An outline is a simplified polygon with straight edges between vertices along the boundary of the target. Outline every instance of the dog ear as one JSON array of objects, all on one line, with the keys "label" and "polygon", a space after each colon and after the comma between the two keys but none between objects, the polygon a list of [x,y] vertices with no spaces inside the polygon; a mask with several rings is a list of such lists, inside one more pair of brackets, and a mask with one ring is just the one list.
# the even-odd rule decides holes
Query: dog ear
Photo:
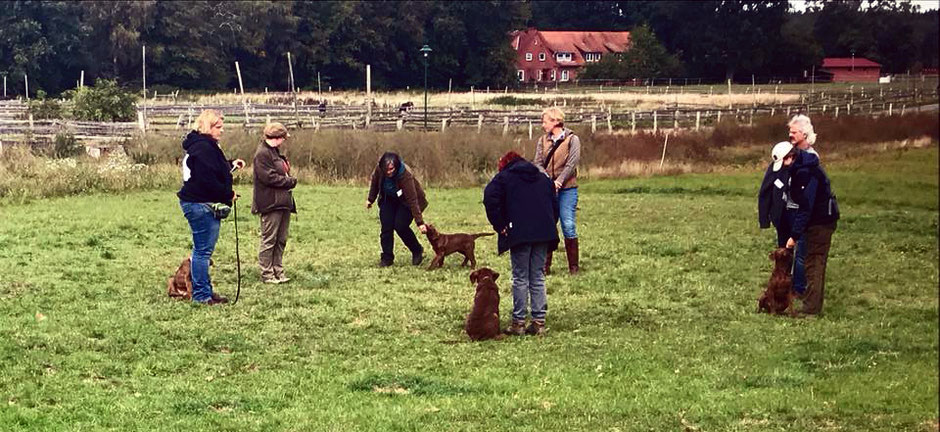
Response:
[{"label": "dog ear", "polygon": [[477,271],[473,271],[469,276],[471,283],[475,283],[477,282],[478,276]]},{"label": "dog ear", "polygon": [[498,279],[500,275],[498,272],[493,271],[493,279],[494,281]]}]

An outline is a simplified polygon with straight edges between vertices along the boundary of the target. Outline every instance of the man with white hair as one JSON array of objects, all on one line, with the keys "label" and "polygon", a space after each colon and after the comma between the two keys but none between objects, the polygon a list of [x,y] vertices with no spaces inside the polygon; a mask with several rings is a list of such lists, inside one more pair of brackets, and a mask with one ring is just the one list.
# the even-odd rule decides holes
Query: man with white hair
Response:
[{"label": "man with white hair", "polygon": [[809,117],[802,114],[794,116],[788,123],[789,131],[789,140],[793,145],[801,150],[810,152],[818,157],[819,156],[813,147],[817,137],[811,121]]},{"label": "man with white hair", "polygon": [[[797,154],[791,168],[790,198],[797,206],[796,213],[791,231],[791,235],[785,246],[789,248],[796,248],[794,256],[797,261],[796,266],[805,268],[806,291],[801,295],[803,303],[800,313],[804,315],[816,315],[821,312],[823,304],[826,266],[832,237],[840,217],[838,206],[827,175],[820,165],[818,155],[812,147],[817,139],[810,119],[804,115],[797,115],[788,123],[790,140],[793,145],[802,151]],[[798,275],[794,273],[794,288],[796,288]]]}]

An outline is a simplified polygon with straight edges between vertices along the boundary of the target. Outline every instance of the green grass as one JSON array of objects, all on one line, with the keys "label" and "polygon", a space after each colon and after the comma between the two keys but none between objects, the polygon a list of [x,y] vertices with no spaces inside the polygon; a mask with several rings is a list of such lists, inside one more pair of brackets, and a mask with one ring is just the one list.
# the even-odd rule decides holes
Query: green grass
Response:
[{"label": "green grass", "polygon": [[[364,210],[365,188],[302,185],[295,193],[300,212],[293,221],[285,262],[292,283],[284,286],[261,285],[256,262],[258,220],[247,212],[251,187],[242,185],[239,218],[244,284],[238,305],[208,308],[166,299],[165,280],[190,250],[189,232],[172,190],[44,199],[0,209],[0,430],[249,430],[681,431],[934,431],[938,420],[938,150],[932,148],[883,153],[828,165],[843,213],[830,255],[825,313],[821,318],[798,320],[755,314],[756,299],[769,273],[773,232],[757,230],[755,199],[761,171],[592,182],[582,185],[579,221],[584,272],[580,277],[550,276],[547,337],[468,343],[461,325],[474,290],[455,257],[434,273],[409,266],[400,243],[396,267],[378,269],[377,212]],[[479,189],[430,189],[427,219],[446,232],[487,230]],[[213,270],[215,285],[225,295],[235,294],[235,243],[231,218],[224,223]],[[492,238],[478,241],[478,261],[499,271],[504,323],[510,311],[508,256],[497,256]]]}]

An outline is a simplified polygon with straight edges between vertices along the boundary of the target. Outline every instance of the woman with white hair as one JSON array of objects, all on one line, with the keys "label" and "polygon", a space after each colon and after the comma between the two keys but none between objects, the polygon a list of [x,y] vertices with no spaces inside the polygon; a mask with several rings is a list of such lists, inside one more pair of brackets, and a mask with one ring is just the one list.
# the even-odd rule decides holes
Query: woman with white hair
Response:
[{"label": "woman with white hair", "polygon": [[227,160],[218,142],[223,132],[223,115],[215,110],[204,110],[195,120],[195,129],[186,136],[182,144],[185,155],[182,162],[183,184],[177,195],[184,215],[188,221],[192,232],[193,248],[191,256],[192,296],[193,302],[211,305],[228,302],[226,298],[217,295],[213,291],[209,274],[210,259],[218,239],[221,221],[237,196],[233,189],[233,178],[231,172],[235,169],[244,167],[245,163],[242,159]]}]

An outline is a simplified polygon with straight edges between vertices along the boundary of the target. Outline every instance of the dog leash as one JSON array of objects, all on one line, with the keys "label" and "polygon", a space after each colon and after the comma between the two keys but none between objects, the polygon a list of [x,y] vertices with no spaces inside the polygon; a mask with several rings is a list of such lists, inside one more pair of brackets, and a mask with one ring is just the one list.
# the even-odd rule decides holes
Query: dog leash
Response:
[{"label": "dog leash", "polygon": [[232,304],[237,304],[240,294],[241,281],[240,260],[239,244],[238,229],[238,217],[237,208],[238,208],[237,199],[233,201],[234,222],[235,238],[236,243],[235,248],[236,256],[237,278],[237,286],[236,295],[234,300]]}]

